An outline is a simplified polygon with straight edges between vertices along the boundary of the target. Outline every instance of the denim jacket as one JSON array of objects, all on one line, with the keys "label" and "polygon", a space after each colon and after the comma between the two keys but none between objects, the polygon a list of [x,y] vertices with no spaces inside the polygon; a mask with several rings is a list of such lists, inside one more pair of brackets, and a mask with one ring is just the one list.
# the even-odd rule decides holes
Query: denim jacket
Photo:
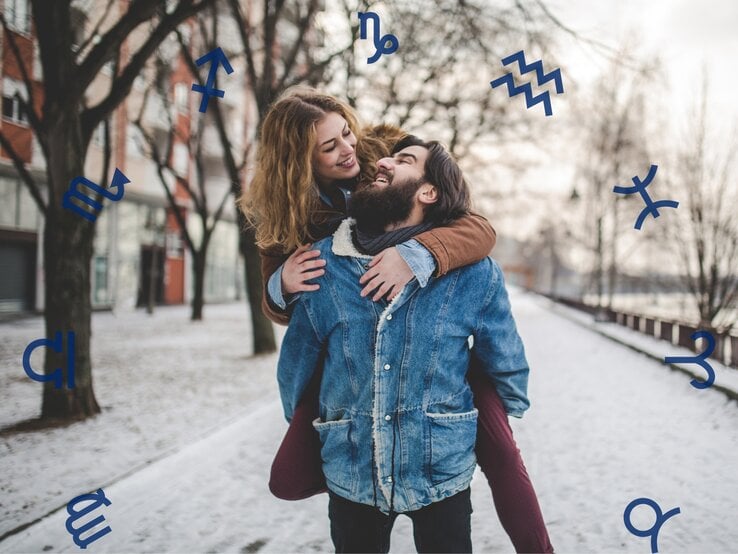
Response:
[{"label": "denim jacket", "polygon": [[354,502],[375,506],[385,513],[413,511],[462,491],[469,485],[474,471],[477,416],[466,375],[472,353],[479,361],[482,369],[494,383],[508,414],[520,417],[528,407],[527,391],[528,367],[522,343],[513,320],[501,270],[491,258],[450,272],[442,278],[432,278],[423,289],[412,279],[390,303],[361,297],[359,279],[371,257],[358,252],[351,241],[351,218],[344,221],[334,235],[313,245],[327,262],[319,290],[299,296],[282,344],[278,367],[278,379],[285,416],[289,420],[316,368],[324,366],[319,397],[319,417],[313,424],[321,438],[323,469],[330,490]]}]

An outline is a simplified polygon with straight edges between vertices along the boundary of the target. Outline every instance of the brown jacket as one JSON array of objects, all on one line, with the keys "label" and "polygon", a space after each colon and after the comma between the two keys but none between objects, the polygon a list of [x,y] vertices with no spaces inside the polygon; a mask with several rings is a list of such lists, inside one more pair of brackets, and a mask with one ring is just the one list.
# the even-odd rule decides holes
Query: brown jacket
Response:
[{"label": "brown jacket", "polygon": [[[437,227],[413,237],[419,242],[432,254],[437,268],[435,276],[441,276],[454,269],[480,261],[488,255],[496,244],[496,232],[483,216],[472,213],[455,221],[447,227]],[[265,251],[261,250],[261,266],[263,281],[262,310],[269,319],[279,324],[288,325],[290,317],[289,311],[281,311],[268,301],[267,283],[270,277],[289,256],[292,252],[283,252],[275,250]],[[323,203],[320,213],[327,216],[342,214]],[[316,241],[325,238],[327,230],[312,232]]]}]

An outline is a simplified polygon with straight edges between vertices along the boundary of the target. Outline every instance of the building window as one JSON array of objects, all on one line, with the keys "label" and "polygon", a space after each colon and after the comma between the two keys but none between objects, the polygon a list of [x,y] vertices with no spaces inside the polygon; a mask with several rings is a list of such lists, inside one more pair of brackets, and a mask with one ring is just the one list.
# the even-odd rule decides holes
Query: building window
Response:
[{"label": "building window", "polygon": [[[98,147],[102,149],[105,145],[105,139],[104,122],[101,121],[96,127],[93,133],[93,144]],[[109,128],[111,148],[114,141],[114,121],[109,117]]]},{"label": "building window", "polygon": [[94,261],[94,304],[104,304],[108,302],[108,292],[107,288],[108,274],[108,260],[106,256],[95,256]]},{"label": "building window", "polygon": [[27,116],[18,96],[25,98],[25,85],[18,81],[8,78],[4,78],[3,82],[2,115],[4,119],[8,120],[20,125],[26,126],[28,121]]},{"label": "building window", "polygon": [[20,33],[29,34],[30,30],[30,8],[28,0],[5,0],[4,9],[4,16],[10,28]]},{"label": "building window", "polygon": [[180,113],[187,113],[189,94],[189,90],[186,84],[181,82],[174,85],[174,93],[175,105],[177,109]]}]

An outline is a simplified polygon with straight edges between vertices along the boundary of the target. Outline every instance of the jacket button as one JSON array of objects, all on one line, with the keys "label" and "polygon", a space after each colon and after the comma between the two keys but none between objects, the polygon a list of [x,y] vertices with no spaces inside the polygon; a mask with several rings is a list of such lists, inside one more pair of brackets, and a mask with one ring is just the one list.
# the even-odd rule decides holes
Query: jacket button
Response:
[{"label": "jacket button", "polygon": [[391,420],[391,416],[389,415],[385,415],[385,419],[386,421],[390,421]]},{"label": "jacket button", "polygon": [[389,370],[391,368],[390,364],[385,364],[384,366],[384,370]]},{"label": "jacket button", "polygon": [[387,481],[388,483],[392,483],[393,480],[391,476],[389,477],[387,477]]},{"label": "jacket button", "polygon": [[392,314],[389,314],[386,318],[387,320],[391,320],[392,318]]}]

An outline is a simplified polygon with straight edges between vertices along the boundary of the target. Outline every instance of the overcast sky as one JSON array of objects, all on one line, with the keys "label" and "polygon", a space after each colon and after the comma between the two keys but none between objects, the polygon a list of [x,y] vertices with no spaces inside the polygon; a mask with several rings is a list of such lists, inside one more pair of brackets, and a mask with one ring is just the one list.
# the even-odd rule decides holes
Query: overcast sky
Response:
[{"label": "overcast sky", "polygon": [[[545,3],[564,23],[583,35],[613,45],[617,44],[627,37],[631,37],[642,46],[641,52],[660,56],[667,73],[675,107],[687,108],[699,89],[703,64],[708,68],[710,77],[712,105],[725,116],[735,118],[738,114],[736,95],[738,88],[738,2],[733,0],[550,0]],[[572,48],[568,68],[574,77],[587,80],[606,67],[606,60],[586,53],[581,48]]]}]

